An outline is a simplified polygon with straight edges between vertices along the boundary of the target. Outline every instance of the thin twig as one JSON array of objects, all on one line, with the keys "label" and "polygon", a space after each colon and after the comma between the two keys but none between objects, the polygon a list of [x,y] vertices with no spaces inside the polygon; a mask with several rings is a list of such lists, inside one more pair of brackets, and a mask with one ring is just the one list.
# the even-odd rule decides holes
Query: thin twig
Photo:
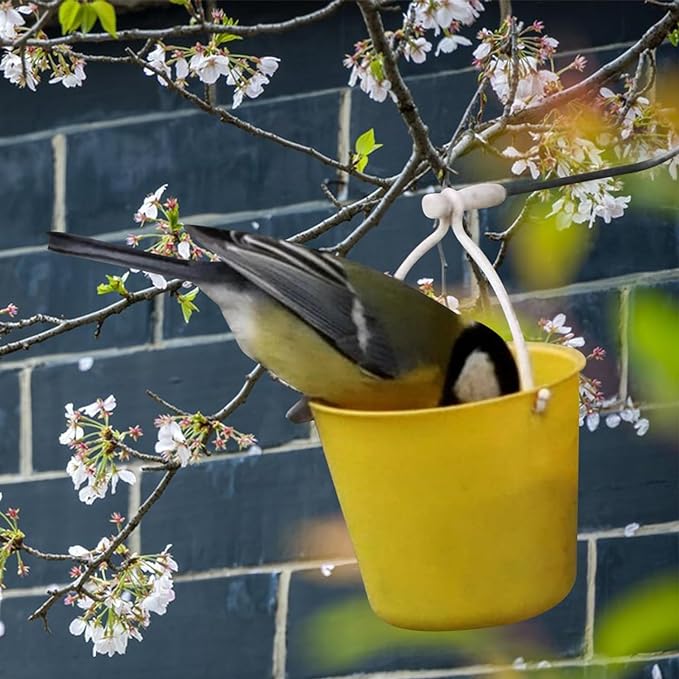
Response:
[{"label": "thin twig", "polygon": [[486,232],[485,235],[488,239],[500,241],[500,247],[492,266],[497,270],[502,264],[506,255],[508,244],[523,223],[524,217],[530,201],[530,196],[523,205],[519,214],[510,226],[502,232]]},{"label": "thin twig", "polygon": [[154,287],[131,293],[126,297],[108,306],[98,310],[81,316],[60,321],[58,325],[33,336],[2,345],[0,345],[0,356],[27,349],[34,345],[78,327],[90,324],[98,324],[115,314],[119,314],[125,309],[139,302],[152,299],[161,294],[177,290],[181,286],[182,281],[171,281],[168,285],[166,290],[160,290]]},{"label": "thin twig", "polygon": [[39,32],[42,28],[52,17],[57,7],[51,7],[45,10],[45,11],[31,27],[17,39],[14,45],[14,49],[22,47],[35,35]]},{"label": "thin twig", "polygon": [[391,91],[397,100],[397,107],[419,154],[428,160],[434,172],[442,175],[445,167],[441,158],[430,140],[428,130],[421,117],[411,93],[400,73],[393,51],[386,36],[385,31],[376,3],[372,0],[357,0],[375,50],[382,55],[385,75],[391,85]]},{"label": "thin twig", "polygon": [[147,389],[146,394],[151,398],[176,415],[181,416],[187,416],[190,414],[187,412],[182,410],[176,406],[170,403],[151,390]]},{"label": "thin twig", "polygon": [[344,239],[326,251],[344,255],[373,228],[378,224],[391,205],[402,193],[412,178],[422,158],[414,148],[410,157],[396,179],[367,217]]},{"label": "thin twig", "polygon": [[163,458],[159,456],[141,452],[120,441],[116,443],[116,447],[121,449],[131,456],[140,460],[154,463],[163,464],[166,470],[168,466],[164,464]]},{"label": "thin twig", "polygon": [[[116,39],[107,33],[82,33],[78,32],[52,39],[30,40],[26,43],[30,46],[51,47],[64,44],[87,43],[116,42],[148,39],[156,41],[185,36],[195,36],[204,32],[220,34],[226,33],[243,37],[249,37],[262,34],[278,34],[306,26],[332,15],[346,0],[334,0],[323,7],[308,14],[299,16],[286,21],[267,24],[258,24],[250,26],[236,25],[226,26],[214,23],[198,23],[190,25],[183,25],[160,29],[131,29],[118,31]],[[0,40],[0,46],[13,47],[13,40]],[[57,3],[48,6],[56,7]]]},{"label": "thin twig", "polygon": [[327,199],[331,202],[334,207],[338,208],[342,208],[342,203],[332,192],[329,187],[327,182],[321,182],[321,189]]},{"label": "thin twig", "polygon": [[165,474],[154,490],[147,498],[127,524],[111,542],[108,548],[98,557],[88,564],[84,572],[73,582],[68,585],[50,592],[49,597],[28,617],[31,621],[41,617],[47,623],[47,615],[49,610],[56,601],[69,592],[81,592],[85,584],[97,570],[101,564],[107,561],[114,553],[118,546],[122,544],[137,527],[142,518],[161,496],[180,467],[176,464],[168,467]]},{"label": "thin twig", "polygon": [[316,149],[290,140],[268,130],[262,129],[235,116],[222,107],[214,106],[204,99],[179,86],[166,74],[140,58],[131,50],[127,48],[127,52],[135,63],[156,75],[166,83],[168,87],[202,110],[216,117],[222,122],[232,125],[252,135],[272,141],[282,146],[308,155],[324,164],[352,175],[363,181],[380,186],[388,185],[388,180],[359,172],[350,165],[344,164],[320,152]]},{"label": "thin twig", "polygon": [[246,376],[245,380],[242,386],[235,396],[221,409],[208,417],[209,420],[222,420],[227,417],[240,405],[246,400],[259,378],[264,374],[265,370],[261,364],[257,364]]},{"label": "thin twig", "polygon": [[606,64],[587,78],[565,90],[556,93],[535,104],[530,105],[526,108],[512,116],[512,123],[531,122],[541,118],[548,112],[573,100],[584,96],[615,77],[644,51],[653,49],[661,44],[665,38],[674,28],[679,18],[679,0],[674,0],[671,7],[662,19],[648,29],[637,42],[616,58]]},{"label": "thin twig", "polygon": [[28,327],[41,323],[55,324],[59,324],[63,322],[63,318],[60,318],[45,314],[36,314],[31,317],[14,322],[0,322],[0,334],[7,334],[11,331]]},{"label": "thin twig", "polygon": [[20,549],[33,557],[49,561],[74,561],[79,562],[82,560],[69,554],[49,553],[41,551],[22,542]]},{"label": "thin twig", "polygon": [[508,120],[515,102],[520,76],[520,55],[517,43],[518,38],[516,20],[513,16],[508,18],[510,26],[510,50],[511,68],[509,89],[509,93],[499,122],[505,127]]}]

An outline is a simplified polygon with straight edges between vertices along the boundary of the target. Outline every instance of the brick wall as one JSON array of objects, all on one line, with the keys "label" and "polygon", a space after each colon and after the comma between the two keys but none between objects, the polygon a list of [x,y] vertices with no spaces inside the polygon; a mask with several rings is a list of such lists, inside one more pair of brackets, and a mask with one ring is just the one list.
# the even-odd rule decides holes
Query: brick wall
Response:
[{"label": "brick wall", "polygon": [[[398,632],[375,619],[367,607],[324,458],[312,428],[289,424],[282,415],[295,397],[282,386],[265,377],[232,423],[257,435],[264,453],[216,457],[182,471],[132,539],[133,548],[153,553],[171,542],[180,567],[176,599],[165,617],[154,619],[143,644],[131,643],[125,658],[89,660],[89,648],[67,632],[72,611],[58,604],[50,615],[52,634],[25,620],[50,584],[66,581],[65,567],[31,560],[31,577],[20,581],[10,572],[0,614],[7,630],[0,642],[0,677],[116,677],[178,676],[293,679],[345,676],[391,679],[491,675],[522,667],[533,677],[549,664],[578,676],[607,674],[593,641],[599,615],[619,595],[650,576],[679,566],[679,430],[653,427],[655,415],[678,404],[647,403],[652,429],[644,440],[625,427],[582,434],[578,579],[566,601],[538,618],[500,630],[446,634]],[[94,291],[107,268],[45,253],[45,231],[54,228],[116,240],[132,228],[131,216],[145,194],[166,181],[192,220],[286,237],[331,213],[318,187],[332,173],[308,159],[238,133],[192,110],[134,70],[91,65],[82,92],[43,84],[35,95],[0,82],[0,234],[0,303],[14,301],[26,313],[77,315],[102,304]],[[97,340],[88,326],[0,362],[0,486],[6,503],[21,507],[22,523],[32,543],[57,552],[74,543],[91,544],[108,531],[107,517],[114,509],[130,516],[158,480],[157,473],[142,472],[140,483],[88,508],[80,504],[63,470],[68,456],[56,440],[63,427],[63,404],[115,393],[120,403],[113,422],[144,425],[150,441],[156,405],[143,394],[147,387],[184,408],[215,410],[237,390],[251,364],[239,352],[215,307],[205,299],[191,325],[184,325],[175,301],[159,299],[107,320]],[[557,289],[525,290],[510,267],[505,273],[524,315],[537,318],[565,311],[575,330],[610,351],[602,373],[611,389],[635,392],[637,376],[628,356],[627,325],[639,290],[652,287],[676,294],[679,288],[679,210],[671,200],[650,210],[637,199],[624,218],[595,228],[573,283]],[[242,108],[243,118],[335,155],[339,144],[373,126],[385,147],[371,158],[371,170],[378,174],[395,171],[408,154],[406,135],[393,108],[346,91],[338,59],[362,34],[355,11],[348,7],[335,18],[298,36],[262,39],[252,52],[278,54],[284,59],[267,96]],[[579,48],[596,65],[653,23],[660,9],[640,3],[515,3],[515,11],[524,19],[543,18],[566,50]],[[410,73],[409,82],[437,142],[459,118],[475,80],[463,50]],[[351,256],[384,270],[393,268],[429,227],[414,196],[402,198]],[[633,666],[634,676],[649,677],[656,662],[666,678],[679,678],[679,637],[638,657],[613,659]],[[241,21],[271,20],[296,11],[296,3],[242,3]],[[448,242],[451,283],[460,290],[468,283],[458,249]],[[661,76],[677,68],[676,52],[665,46],[657,52]],[[467,164],[468,177],[508,171]],[[439,270],[433,255],[419,265],[414,276]],[[494,229],[501,217],[494,212],[481,215],[481,228]],[[642,527],[631,537],[624,537],[624,527],[636,521]],[[80,358],[92,357],[92,367],[81,371]],[[497,7],[488,7],[488,22],[496,21]]]}]

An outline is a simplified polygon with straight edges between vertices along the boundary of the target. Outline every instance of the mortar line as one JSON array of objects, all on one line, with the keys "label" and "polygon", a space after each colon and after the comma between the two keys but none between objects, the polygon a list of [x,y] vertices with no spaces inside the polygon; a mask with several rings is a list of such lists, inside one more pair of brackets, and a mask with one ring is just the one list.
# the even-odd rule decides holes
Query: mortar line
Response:
[{"label": "mortar line", "polygon": [[[398,670],[368,673],[362,672],[345,675],[334,675],[330,676],[320,675],[313,679],[448,679],[454,677],[482,674],[498,674],[510,671],[514,674],[519,672],[526,673],[540,669],[537,662],[528,662],[526,669],[518,670],[510,664],[498,665],[479,664],[445,669],[421,670]],[[647,653],[630,656],[621,656],[601,658],[594,658],[590,661],[580,658],[550,661],[550,667],[555,668],[571,668],[593,666],[604,666],[622,663],[640,663],[651,662],[655,660],[671,659],[679,657],[679,651]]]},{"label": "mortar line", "polygon": [[66,232],[66,185],[67,163],[67,139],[64,134],[58,133],[52,137],[51,142],[53,152],[54,194],[53,200],[52,229],[59,232]]},{"label": "mortar line", "polygon": [[285,679],[286,675],[287,631],[287,626],[289,593],[291,574],[290,570],[286,569],[281,571],[278,580],[277,604],[275,620],[275,629],[273,642],[272,679]]},{"label": "mortar line", "polygon": [[591,659],[594,654],[594,627],[596,603],[596,586],[597,564],[597,544],[596,539],[592,538],[587,540],[587,577],[586,612],[584,636],[584,658]]},{"label": "mortar line", "polygon": [[[348,165],[350,161],[351,147],[351,120],[352,98],[352,88],[346,87],[340,90],[339,95],[338,125],[337,138],[337,156],[340,163]],[[347,200],[349,189],[350,175],[346,172],[338,170],[336,176],[339,183],[339,189],[336,194],[337,200]]]},{"label": "mortar line", "polygon": [[649,535],[653,535],[679,532],[679,520],[666,522],[642,525],[630,536],[625,536],[624,527],[595,531],[589,531],[578,533],[578,540],[584,541],[589,539],[616,538],[632,539]]},{"label": "mortar line", "polygon": [[620,354],[620,371],[619,394],[621,400],[626,401],[629,391],[629,322],[630,286],[623,286],[620,291],[620,314],[618,332],[619,332]]},{"label": "mortar line", "polygon": [[19,438],[19,472],[21,476],[29,476],[32,472],[32,413],[31,390],[31,375],[32,369],[30,366],[22,369],[19,375],[19,395],[20,415]]}]

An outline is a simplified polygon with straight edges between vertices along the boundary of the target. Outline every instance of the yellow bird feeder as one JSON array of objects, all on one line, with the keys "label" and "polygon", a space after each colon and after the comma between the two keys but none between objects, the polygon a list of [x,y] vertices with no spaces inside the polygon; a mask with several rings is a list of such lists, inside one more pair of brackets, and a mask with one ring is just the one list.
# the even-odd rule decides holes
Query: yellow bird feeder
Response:
[{"label": "yellow bird feeder", "polygon": [[465,629],[512,623],[537,615],[559,603],[569,593],[576,575],[578,468],[578,374],[585,362],[583,355],[567,347],[538,343],[526,345],[503,286],[489,262],[461,227],[464,209],[495,206],[504,200],[504,189],[498,185],[480,185],[457,191],[447,189],[423,198],[424,214],[438,219],[438,229],[407,258],[396,274],[402,279],[421,255],[434,245],[450,228],[486,274],[510,323],[521,382],[520,393],[470,404],[422,410],[376,412],[337,409],[316,403],[311,404],[335,487],[354,547],[370,605],[378,616],[395,626],[421,630]]}]

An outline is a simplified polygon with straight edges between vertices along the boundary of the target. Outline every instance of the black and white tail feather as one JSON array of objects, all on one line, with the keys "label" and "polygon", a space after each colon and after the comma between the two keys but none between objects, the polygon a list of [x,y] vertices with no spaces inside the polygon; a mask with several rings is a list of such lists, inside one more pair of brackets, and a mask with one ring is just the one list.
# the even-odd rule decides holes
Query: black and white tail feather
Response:
[{"label": "black and white tail feather", "polygon": [[390,342],[377,318],[366,309],[352,287],[340,261],[332,256],[297,245],[263,236],[186,224],[185,229],[198,244],[219,256],[220,261],[213,262],[176,259],[142,251],[132,247],[110,244],[83,237],[54,232],[49,234],[49,250],[127,267],[131,267],[193,282],[203,286],[209,297],[212,285],[226,286],[236,292],[252,291],[262,293],[275,300],[310,326],[342,354],[370,374],[387,379],[398,376],[400,369]]}]

